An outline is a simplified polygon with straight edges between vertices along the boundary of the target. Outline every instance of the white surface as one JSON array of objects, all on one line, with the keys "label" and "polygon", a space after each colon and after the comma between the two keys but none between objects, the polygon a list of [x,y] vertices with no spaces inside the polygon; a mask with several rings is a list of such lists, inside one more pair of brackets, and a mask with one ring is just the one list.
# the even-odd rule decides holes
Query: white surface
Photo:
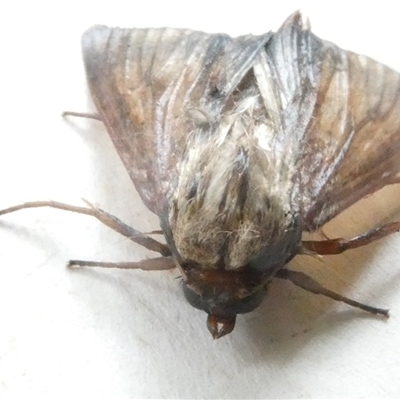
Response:
[{"label": "white surface", "polygon": [[[190,307],[181,295],[176,272],[109,271],[97,269],[66,270],[63,265],[70,258],[110,261],[138,260],[150,254],[90,218],[50,209],[26,210],[0,219],[0,397],[14,396],[133,397],[193,398],[400,397],[400,234],[343,256],[326,257],[325,265],[304,257],[293,262],[293,267],[306,271],[331,288],[362,301],[391,309],[391,318],[387,321],[296,289],[286,282],[274,282],[265,303],[255,312],[239,317],[234,333],[218,341],[212,340],[205,326],[205,314]],[[1,46],[0,94],[1,110],[0,159],[1,209],[28,200],[52,199],[80,205],[83,196],[142,231],[158,229],[157,220],[142,204],[103,128],[96,122],[77,120],[62,121],[60,114],[62,110],[90,111],[80,51],[80,34],[94,23],[131,27],[168,26],[227,32],[233,35],[276,29],[290,13],[299,8],[306,12],[317,34],[342,46],[374,57],[400,71],[398,10],[395,2],[354,2],[246,1],[241,4],[232,2],[131,2],[110,1],[26,2],[4,5],[0,14]],[[324,230],[330,236],[348,236],[362,232],[380,222],[400,217],[399,206],[400,188],[390,188],[350,210]]]}]

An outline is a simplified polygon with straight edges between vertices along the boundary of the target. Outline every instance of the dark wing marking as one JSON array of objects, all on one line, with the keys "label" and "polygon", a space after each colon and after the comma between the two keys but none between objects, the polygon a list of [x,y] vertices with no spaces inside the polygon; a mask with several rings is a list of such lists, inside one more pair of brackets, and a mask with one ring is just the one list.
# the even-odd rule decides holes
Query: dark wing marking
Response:
[{"label": "dark wing marking", "polygon": [[162,212],[167,195],[174,186],[177,177],[176,166],[181,156],[187,136],[193,128],[193,123],[188,116],[188,109],[199,109],[216,123],[227,99],[250,68],[257,54],[272,35],[253,36],[249,35],[233,39],[223,34],[208,34],[188,30],[170,29],[124,29],[95,26],[87,31],[82,38],[83,53],[89,85],[96,107],[129,174],[146,206],[158,215]]},{"label": "dark wing marking", "polygon": [[288,19],[267,45],[267,61],[274,79],[274,92],[281,110],[279,117],[281,141],[296,155],[298,195],[305,230],[314,230],[363,197],[376,191],[386,185],[399,182],[400,174],[400,74],[369,58],[346,51],[329,42],[320,39],[311,33],[307,24],[302,21],[300,13],[296,13]]}]

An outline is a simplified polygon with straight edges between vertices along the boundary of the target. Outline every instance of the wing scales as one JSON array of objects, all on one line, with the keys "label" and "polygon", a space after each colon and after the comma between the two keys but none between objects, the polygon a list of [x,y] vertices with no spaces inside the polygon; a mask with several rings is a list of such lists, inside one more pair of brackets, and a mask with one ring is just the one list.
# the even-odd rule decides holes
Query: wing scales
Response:
[{"label": "wing scales", "polygon": [[253,72],[263,99],[267,117],[273,125],[275,149],[285,149],[283,156],[287,164],[296,166],[293,177],[294,192],[306,230],[316,229],[358,200],[388,184],[400,182],[400,74],[368,58],[344,50],[312,34],[307,23],[296,13],[288,19],[277,33],[258,36],[248,35],[233,39],[226,35],[175,29],[122,29],[99,26],[91,29],[83,35],[83,52],[90,87],[94,101],[116,147],[138,191],[148,208],[157,214],[162,213],[166,197],[176,184],[178,163],[193,125],[188,110],[193,109],[202,111],[210,124],[218,124],[228,99],[247,73]]},{"label": "wing scales", "polygon": [[301,181],[304,189],[304,219],[311,229],[320,226],[363,197],[376,191],[388,184],[396,183],[396,176],[400,170],[400,75],[392,70],[368,58],[335,48],[333,52],[334,57],[325,59],[321,75],[321,82],[331,82],[326,91],[320,91],[320,99],[321,105],[314,110],[312,120],[304,139],[305,144],[318,142],[319,157],[312,156],[312,151],[302,150],[305,155],[301,170],[302,176]]},{"label": "wing scales", "polygon": [[112,139],[138,191],[147,207],[159,216],[163,209],[166,196],[176,182],[176,168],[185,144],[185,139],[193,128],[193,124],[188,116],[187,109],[201,109],[216,122],[227,99],[251,66],[259,50],[269,40],[270,34],[259,36],[244,36],[234,39],[222,34],[213,35],[188,30],[170,29],[123,29],[98,26],[86,32],[82,38],[84,59],[93,99]]},{"label": "wing scales", "polygon": [[311,33],[307,24],[302,21],[300,13],[296,13],[288,19],[267,45],[268,62],[274,77],[273,83],[276,95],[283,99],[280,118],[281,128],[277,137],[291,152],[290,158],[297,158],[297,175],[293,178],[298,185],[297,197],[300,204],[301,214],[306,230],[314,230],[363,197],[376,191],[388,184],[398,183],[400,170],[400,75],[391,69],[368,58],[343,50],[331,43],[320,39]]}]

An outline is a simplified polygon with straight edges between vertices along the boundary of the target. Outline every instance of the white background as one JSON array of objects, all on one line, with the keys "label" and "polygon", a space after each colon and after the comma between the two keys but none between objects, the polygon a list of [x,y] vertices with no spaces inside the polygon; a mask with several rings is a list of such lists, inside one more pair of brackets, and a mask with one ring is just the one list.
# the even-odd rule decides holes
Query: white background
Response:
[{"label": "white background", "polygon": [[[305,257],[295,259],[291,267],[307,272],[332,289],[370,304],[391,309],[391,318],[387,321],[295,288],[288,282],[274,282],[263,305],[255,312],[239,317],[234,332],[221,340],[213,341],[205,326],[206,315],[187,304],[181,294],[176,272],[153,272],[92,269],[68,270],[64,267],[69,258],[109,261],[138,260],[151,254],[88,217],[50,209],[35,209],[5,216],[0,219],[0,396],[93,397],[195,398],[400,397],[400,235],[396,234],[376,244],[338,256],[326,257],[324,264]],[[290,13],[300,8],[309,16],[315,33],[344,47],[370,56],[400,71],[398,10],[395,2],[229,1],[205,1],[180,3],[172,1],[70,1],[66,2],[10,2],[0,8],[0,209],[25,201],[52,199],[80,205],[83,196],[141,231],[158,229],[157,218],[145,209],[100,123],[73,119],[65,121],[59,116],[62,110],[89,111],[92,107],[87,92],[80,51],[80,35],[87,27],[98,23],[131,27],[168,26],[227,32],[234,35],[277,29]],[[400,218],[400,188],[393,187],[367,199],[343,214],[324,230],[330,236],[352,236],[380,223]]]}]

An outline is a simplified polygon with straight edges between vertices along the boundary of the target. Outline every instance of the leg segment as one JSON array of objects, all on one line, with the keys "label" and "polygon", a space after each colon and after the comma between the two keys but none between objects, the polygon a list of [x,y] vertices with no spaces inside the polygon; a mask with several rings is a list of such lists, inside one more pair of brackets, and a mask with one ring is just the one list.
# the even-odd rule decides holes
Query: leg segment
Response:
[{"label": "leg segment", "polygon": [[400,221],[396,221],[371,230],[363,234],[350,239],[345,239],[341,238],[337,239],[318,241],[303,241],[302,244],[303,249],[313,252],[320,255],[339,254],[345,251],[363,246],[380,239],[390,234],[400,230]]},{"label": "leg segment", "polygon": [[83,266],[90,267],[118,268],[123,269],[138,269],[150,271],[163,270],[167,270],[175,268],[176,266],[172,258],[173,257],[157,257],[159,258],[147,259],[136,262],[119,262],[121,263],[105,262],[88,261],[78,260],[70,260],[67,265],[67,267],[79,267]]},{"label": "leg segment", "polygon": [[[166,270],[175,268],[175,264],[172,258],[169,247],[142,233],[127,225],[116,217],[100,209],[95,207],[87,201],[83,200],[88,204],[89,208],[74,206],[63,203],[52,201],[44,201],[28,202],[2,210],[0,210],[0,216],[6,214],[24,209],[43,207],[49,207],[78,213],[92,216],[112,229],[120,234],[152,251],[158,252],[164,256],[156,258],[143,260],[136,262],[122,262],[118,263],[106,262],[98,262],[78,260],[70,260],[67,265],[69,267],[78,267],[82,266],[129,269],[156,270]],[[98,114],[66,111],[62,113],[62,117],[72,116],[93,119],[103,122]],[[154,231],[154,233],[162,233],[162,231]]]},{"label": "leg segment", "polygon": [[98,114],[84,113],[78,112],[66,111],[62,113],[62,117],[70,116],[77,117],[87,118],[96,120],[101,121],[102,121],[99,115]]},{"label": "leg segment", "polygon": [[389,310],[377,308],[360,303],[356,301],[343,296],[325,288],[309,276],[301,272],[293,271],[286,269],[281,269],[275,276],[279,278],[288,280],[292,282],[293,284],[302,288],[305,290],[315,294],[320,294],[327,297],[331,298],[331,299],[345,303],[351,306],[359,308],[373,314],[379,314],[388,317],[389,315]]},{"label": "leg segment", "polygon": [[148,249],[159,253],[165,257],[171,256],[171,252],[168,246],[159,242],[127,225],[116,217],[100,209],[95,207],[90,203],[84,200],[89,206],[89,208],[74,206],[63,203],[52,201],[43,201],[29,202],[5,209],[0,211],[0,216],[3,215],[20,210],[29,208],[48,207],[69,211],[92,216],[110,228],[131,240],[143,246]]}]

